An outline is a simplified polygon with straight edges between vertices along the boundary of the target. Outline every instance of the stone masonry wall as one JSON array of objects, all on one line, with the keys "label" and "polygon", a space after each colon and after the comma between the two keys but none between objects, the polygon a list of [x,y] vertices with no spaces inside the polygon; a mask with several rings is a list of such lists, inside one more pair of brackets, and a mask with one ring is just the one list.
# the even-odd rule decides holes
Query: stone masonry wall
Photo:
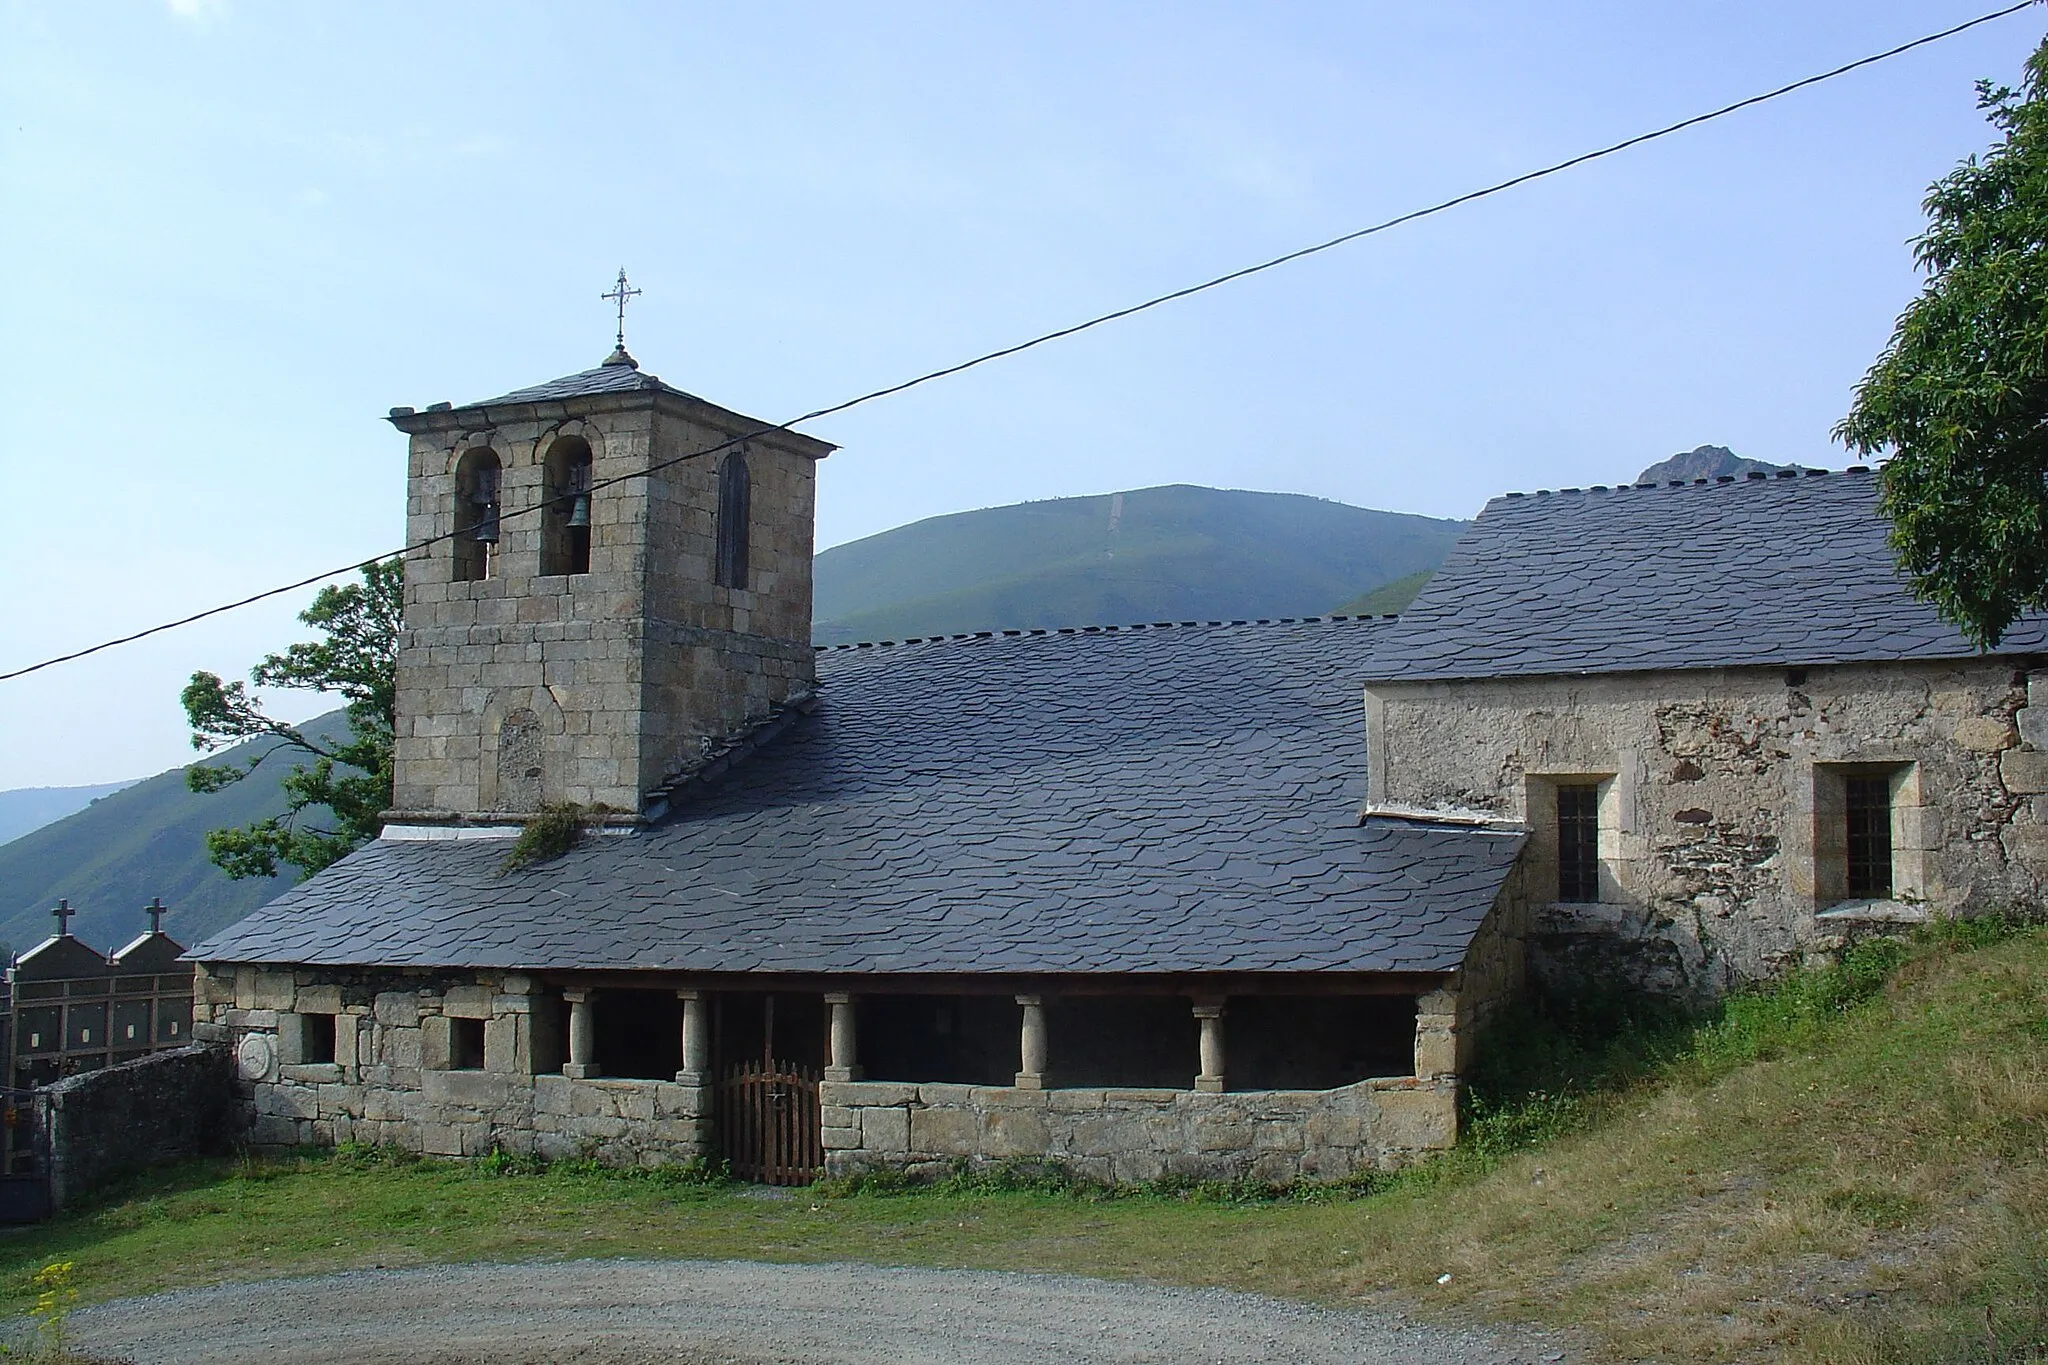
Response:
[{"label": "stone masonry wall", "polygon": [[[396,418],[410,434],[407,538],[427,548],[408,558],[399,666],[393,809],[416,817],[530,812],[540,801],[568,801],[636,813],[645,792],[701,759],[704,740],[721,738],[811,685],[815,673],[809,639],[815,459],[830,447],[784,433],[751,443],[750,589],[730,590],[713,582],[717,456],[708,455],[599,489],[592,495],[589,573],[541,574],[541,518],[531,512],[549,497],[545,467],[548,452],[565,437],[586,442],[599,484],[716,446],[757,424],[708,404],[664,394],[628,393],[557,402]],[[458,581],[451,533],[457,525],[457,470],[467,452],[488,450],[500,459],[503,521],[492,575],[481,581]]]},{"label": "stone masonry wall", "polygon": [[1508,1006],[1524,994],[1528,971],[1528,945],[1533,909],[1527,860],[1518,862],[1468,947],[1463,963],[1447,987],[1421,996],[1418,1001],[1416,1076],[1427,1078],[1460,1076],[1470,1067],[1489,1027]]},{"label": "stone masonry wall", "polygon": [[[201,967],[196,983],[197,1034],[233,1048],[254,1146],[273,1147],[363,1142],[441,1156],[478,1156],[495,1148],[553,1158],[588,1154],[615,1166],[681,1163],[707,1151],[708,1091],[659,1080],[571,1079],[561,1074],[560,1002],[520,975],[450,978],[405,975]],[[485,1067],[451,1069],[450,1019],[484,1021]],[[336,1017],[334,1062],[306,1061],[301,1057],[303,1020],[310,1014]]]},{"label": "stone masonry wall", "polygon": [[[2003,902],[2039,903],[2048,874],[2048,674],[2015,675],[2011,661],[1673,672],[1376,686],[1367,692],[1371,806],[1483,812],[1530,824],[1533,838],[1523,860],[1532,910],[1531,969],[1554,985],[1620,978],[1652,990],[1704,998],[1837,945],[1858,916],[1905,918]],[[1844,905],[1840,773],[1883,770],[1893,777],[1894,904]],[[1555,781],[1598,779],[1602,886],[1599,904],[1555,905]]]},{"label": "stone masonry wall", "polygon": [[1069,1089],[1042,1090],[882,1082],[825,1082],[821,1089],[827,1171],[835,1176],[888,1167],[920,1174],[941,1174],[959,1160],[1045,1159],[1102,1182],[1144,1182],[1171,1175],[1207,1179],[1246,1178],[1274,1183],[1336,1179],[1369,1169],[1392,1169],[1453,1144],[1456,1130],[1456,1083],[1445,1078],[1368,1080],[1332,1091],[1262,1091],[1213,1094],[1179,1090]]},{"label": "stone masonry wall", "polygon": [[178,1158],[228,1153],[242,1136],[243,1116],[237,1103],[232,1060],[219,1046],[189,1046],[69,1077],[46,1088],[39,1096],[49,1145],[51,1208],[56,1209],[114,1176]]}]

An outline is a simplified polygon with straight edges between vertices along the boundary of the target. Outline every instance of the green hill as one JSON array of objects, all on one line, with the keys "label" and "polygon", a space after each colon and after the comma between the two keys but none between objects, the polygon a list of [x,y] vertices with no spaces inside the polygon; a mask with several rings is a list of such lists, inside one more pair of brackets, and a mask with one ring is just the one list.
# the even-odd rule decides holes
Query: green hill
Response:
[{"label": "green hill", "polygon": [[[59,898],[68,899],[78,914],[71,928],[81,939],[102,950],[119,947],[147,926],[139,908],[158,895],[170,909],[164,929],[188,946],[230,924],[296,882],[296,875],[234,881],[207,861],[203,841],[207,829],[244,823],[284,809],[278,781],[290,764],[279,764],[213,795],[188,792],[178,768],[121,789],[64,818],[0,846],[0,940],[18,953],[44,938],[54,929],[49,911]],[[314,735],[339,734],[345,722],[337,711],[307,724]],[[255,750],[244,744],[226,754],[245,763]]]},{"label": "green hill", "polygon": [[1364,509],[1305,496],[1172,485],[1123,493],[1020,504],[932,518],[827,550],[817,557],[814,638],[820,643],[891,639],[985,629],[1313,615],[1383,585],[1436,567],[1465,523]]},{"label": "green hill", "polygon": [[86,807],[94,801],[132,784],[133,779],[129,781],[85,786],[26,788],[0,792],[0,844],[4,844]]},{"label": "green hill", "polygon": [[1433,573],[1434,568],[1421,570],[1380,586],[1335,608],[1334,614],[1357,616],[1399,615],[1417,597]]}]

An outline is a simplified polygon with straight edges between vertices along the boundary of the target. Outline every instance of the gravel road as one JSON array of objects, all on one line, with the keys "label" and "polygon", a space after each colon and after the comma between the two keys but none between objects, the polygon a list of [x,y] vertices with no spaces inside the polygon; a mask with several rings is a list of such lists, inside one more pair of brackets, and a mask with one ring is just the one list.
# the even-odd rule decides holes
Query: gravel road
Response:
[{"label": "gravel road", "polygon": [[1027,1362],[1302,1362],[1306,1365],[1521,1365],[1569,1358],[1555,1340],[1410,1325],[1385,1315],[1322,1309],[1246,1294],[1161,1288],[1065,1277],[840,1265],[784,1266],[737,1262],[650,1262],[617,1260],[369,1271],[192,1290],[119,1301],[74,1313],[71,1339],[82,1349],[152,1365],[174,1362],[392,1365],[999,1365]]}]

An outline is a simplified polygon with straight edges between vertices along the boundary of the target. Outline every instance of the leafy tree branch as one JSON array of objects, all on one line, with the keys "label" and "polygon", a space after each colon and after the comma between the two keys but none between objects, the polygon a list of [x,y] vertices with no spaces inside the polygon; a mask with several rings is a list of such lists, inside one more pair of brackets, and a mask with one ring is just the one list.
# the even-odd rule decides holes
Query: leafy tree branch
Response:
[{"label": "leafy tree branch", "polygon": [[206,839],[210,859],[233,877],[275,875],[281,862],[312,875],[376,835],[391,798],[396,654],[402,607],[402,560],[394,559],[362,566],[362,582],[323,588],[299,619],[322,633],[319,639],[299,642],[264,658],[251,672],[252,684],[341,694],[348,736],[327,741],[268,715],[242,682],[225,682],[212,672],[195,672],[180,696],[196,749],[207,752],[252,740],[273,739],[245,763],[196,763],[185,771],[189,790],[214,793],[246,778],[276,753],[300,754],[312,761],[296,765],[281,780],[287,810],[243,827],[212,830]]},{"label": "leafy tree branch", "polygon": [[1995,645],[2025,611],[2048,609],[2048,40],[2030,57],[2020,90],[1979,82],[1979,105],[2004,137],[1980,158],[1973,156],[1932,186],[1924,202],[1929,228],[1915,243],[1916,261],[1929,277],[1923,291],[1899,317],[1887,348],[1859,385],[1851,412],[1836,428],[1835,437],[1862,455],[1891,454],[1881,468],[1881,508],[1893,524],[1891,542],[1916,591],[1983,648]]}]

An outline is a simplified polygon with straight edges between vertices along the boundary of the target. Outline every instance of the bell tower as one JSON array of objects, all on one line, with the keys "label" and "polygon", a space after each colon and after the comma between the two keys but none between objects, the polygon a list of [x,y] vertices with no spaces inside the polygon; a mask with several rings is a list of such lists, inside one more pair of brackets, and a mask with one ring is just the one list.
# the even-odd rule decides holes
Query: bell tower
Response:
[{"label": "bell tower", "polygon": [[393,409],[389,420],[409,437],[407,522],[409,554],[398,664],[394,824],[501,824],[558,801],[641,816],[662,785],[698,766],[709,743],[764,718],[814,685],[811,632],[815,465],[833,446],[789,431],[752,435],[766,425],[704,401],[642,372],[621,343],[599,367],[478,403]]}]

